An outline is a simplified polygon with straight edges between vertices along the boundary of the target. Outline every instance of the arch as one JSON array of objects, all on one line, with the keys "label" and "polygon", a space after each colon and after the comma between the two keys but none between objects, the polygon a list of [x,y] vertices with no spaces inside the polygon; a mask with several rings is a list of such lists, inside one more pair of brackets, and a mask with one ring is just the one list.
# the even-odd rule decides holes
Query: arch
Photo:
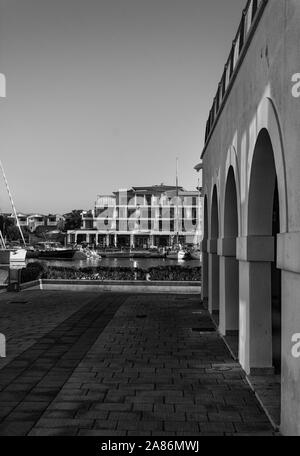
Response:
[{"label": "arch", "polygon": [[[257,110],[257,115],[255,120],[256,140],[249,152],[248,157],[248,176],[247,180],[248,184],[248,196],[250,187],[251,175],[252,166],[258,139],[260,138],[262,132],[268,132],[270,142],[272,146],[273,156],[278,184],[278,191],[280,203],[280,232],[283,233],[288,232],[288,227],[289,223],[288,218],[287,182],[286,173],[286,167],[284,151],[284,144],[282,130],[279,116],[274,101],[269,97],[265,97],[260,104]],[[246,216],[248,219],[249,211],[247,207]],[[247,218],[246,224],[249,228],[249,223]]]},{"label": "arch", "polygon": [[214,185],[212,194],[211,203],[211,212],[210,210],[211,217],[210,230],[211,228],[210,234],[210,238],[213,240],[218,239],[219,235],[219,211],[218,196],[217,187],[218,186]]},{"label": "arch", "polygon": [[234,170],[233,166],[229,165],[225,185],[223,211],[223,238],[220,242],[221,257],[220,258],[220,326],[219,328],[221,333],[226,336],[230,335],[229,344],[232,344],[232,349],[237,357],[239,318],[239,264],[236,258],[236,241],[239,232],[238,205],[237,188]]},{"label": "arch", "polygon": [[[241,220],[242,216],[241,205],[240,177],[239,164],[236,150],[234,146],[231,146],[228,151],[226,160],[225,169],[225,190],[223,195],[222,216],[222,221],[224,224],[225,217],[225,195],[226,187],[228,182],[228,178],[229,172],[232,172],[233,174],[235,184],[235,188],[237,203],[238,230],[239,234],[241,231]],[[224,231],[224,225],[223,226],[223,233]],[[224,237],[226,237],[225,234],[224,232]]]},{"label": "arch", "polygon": [[275,164],[272,144],[270,136],[266,129],[262,129],[259,134],[256,143],[252,159],[249,185],[248,204],[248,235],[261,236],[272,236],[272,215],[273,207],[270,203],[273,199],[275,186],[277,177]]},{"label": "arch", "polygon": [[239,230],[238,205],[237,188],[234,170],[231,165],[228,170],[225,188],[224,211],[224,238],[237,238]]},{"label": "arch", "polygon": [[[211,180],[210,191],[208,202],[209,204],[209,238],[213,239],[212,238],[211,233],[211,223],[212,219],[211,214],[212,206],[214,195],[215,193],[215,197],[217,202],[216,208],[217,208],[218,217],[219,219],[220,209],[220,197],[219,199],[220,191],[220,171],[219,171],[217,172],[216,172]],[[219,229],[219,225],[218,228],[218,232],[220,232]]]},{"label": "arch", "polygon": [[286,228],[287,219],[281,220],[281,216],[285,214],[287,208],[284,189],[287,183],[279,181],[282,171],[278,176],[277,171],[275,150],[268,130],[264,128],[259,131],[252,157],[249,178],[247,226],[248,238],[248,245],[252,245],[252,256],[256,259],[248,262],[248,275],[251,288],[249,302],[249,322],[250,326],[249,339],[249,358],[250,368],[262,367],[267,368],[273,368],[280,374],[281,348],[281,271],[276,267],[277,253],[277,236],[281,230]]}]

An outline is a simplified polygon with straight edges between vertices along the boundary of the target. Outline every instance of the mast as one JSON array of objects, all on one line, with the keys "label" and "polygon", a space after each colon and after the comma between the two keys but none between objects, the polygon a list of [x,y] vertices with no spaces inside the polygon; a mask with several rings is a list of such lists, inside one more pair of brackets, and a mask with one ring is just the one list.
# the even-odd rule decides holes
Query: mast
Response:
[{"label": "mast", "polygon": [[6,246],[2,233],[1,229],[0,232],[0,237],[1,245],[3,248],[4,250],[6,247]]},{"label": "mast", "polygon": [[8,183],[3,166],[3,165],[0,159],[0,166],[2,171],[3,177],[8,193],[11,204],[16,220],[17,226],[20,232],[22,240],[23,240],[24,246],[26,246],[26,244],[24,236],[22,231],[20,225],[16,210],[13,200]]},{"label": "mast", "polygon": [[176,159],[176,214],[177,218],[176,227],[177,228],[176,241],[177,247],[179,243],[179,215],[178,210],[179,212],[178,205],[179,190],[178,187],[178,156]]}]

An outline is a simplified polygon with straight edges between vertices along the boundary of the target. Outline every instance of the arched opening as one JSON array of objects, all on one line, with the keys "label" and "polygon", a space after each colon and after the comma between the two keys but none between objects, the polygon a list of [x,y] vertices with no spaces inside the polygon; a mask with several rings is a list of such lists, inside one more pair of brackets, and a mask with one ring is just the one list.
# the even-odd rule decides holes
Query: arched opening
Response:
[{"label": "arched opening", "polygon": [[224,238],[237,238],[238,234],[238,218],[237,195],[235,177],[232,165],[229,169],[227,178],[225,194],[224,217]]},{"label": "arched opening", "polygon": [[238,332],[239,324],[239,265],[236,256],[236,239],[238,236],[238,208],[236,184],[233,167],[229,167],[225,190],[224,213],[224,251],[221,258],[222,264],[222,272],[221,276],[222,286],[222,292],[220,296],[221,303],[220,310],[222,314],[221,319],[220,330],[227,338],[229,344],[236,357],[238,356],[238,342],[239,336]]},{"label": "arched opening", "polygon": [[[248,234],[250,238],[250,242],[257,246],[256,251],[251,253],[256,260],[250,262],[250,300],[249,304],[250,320],[250,368],[269,368],[267,373],[281,374],[281,271],[277,267],[277,236],[280,232],[280,202],[274,154],[271,139],[267,130],[263,129],[259,134],[255,148],[252,164],[249,193],[248,220]],[[277,406],[273,403],[271,408],[274,420],[279,424],[280,416],[280,376],[277,382],[274,376],[268,374],[266,378],[270,391],[272,385],[277,384],[278,388],[276,393],[278,400]]]},{"label": "arched opening", "polygon": [[220,295],[219,280],[220,276],[219,257],[217,251],[217,243],[219,236],[219,219],[218,204],[217,187],[215,186],[213,191],[211,209],[211,227],[210,242],[211,240],[209,259],[209,309],[217,325],[219,324],[219,303]]},{"label": "arched opening", "polygon": [[[208,259],[207,246],[205,245],[206,248],[203,249],[202,256],[202,300],[205,307],[207,308],[208,290]],[[208,213],[207,200],[207,196],[205,196],[204,201],[204,221],[203,238],[204,244],[206,244],[208,239]]]}]

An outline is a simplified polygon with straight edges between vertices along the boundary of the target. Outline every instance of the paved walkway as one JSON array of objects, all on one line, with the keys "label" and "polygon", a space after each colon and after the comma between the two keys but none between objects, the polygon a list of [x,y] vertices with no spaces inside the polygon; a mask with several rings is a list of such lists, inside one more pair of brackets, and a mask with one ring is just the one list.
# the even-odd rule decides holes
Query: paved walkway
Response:
[{"label": "paved walkway", "polygon": [[0,296],[0,332],[9,335],[7,345],[8,358],[0,360],[0,435],[94,435],[99,436],[130,435],[134,436],[266,435],[273,434],[272,427],[247,383],[240,367],[231,357],[223,341],[216,332],[208,314],[200,305],[197,296],[139,295],[27,291],[20,294],[5,294]]}]

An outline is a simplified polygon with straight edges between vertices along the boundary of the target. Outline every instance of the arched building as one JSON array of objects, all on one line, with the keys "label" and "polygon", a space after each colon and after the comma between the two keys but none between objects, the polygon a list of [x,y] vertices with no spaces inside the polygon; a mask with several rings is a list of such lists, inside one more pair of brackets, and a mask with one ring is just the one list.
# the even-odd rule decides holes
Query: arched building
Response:
[{"label": "arched building", "polygon": [[249,0],[243,12],[242,20],[222,76],[206,127],[205,146],[197,169],[203,168],[204,222],[203,257],[203,278],[202,297],[218,324],[221,334],[236,337],[239,362],[249,376],[277,376],[281,390],[280,431],[286,435],[300,435],[300,351],[297,346],[300,330],[300,86],[300,2],[296,0]]}]

